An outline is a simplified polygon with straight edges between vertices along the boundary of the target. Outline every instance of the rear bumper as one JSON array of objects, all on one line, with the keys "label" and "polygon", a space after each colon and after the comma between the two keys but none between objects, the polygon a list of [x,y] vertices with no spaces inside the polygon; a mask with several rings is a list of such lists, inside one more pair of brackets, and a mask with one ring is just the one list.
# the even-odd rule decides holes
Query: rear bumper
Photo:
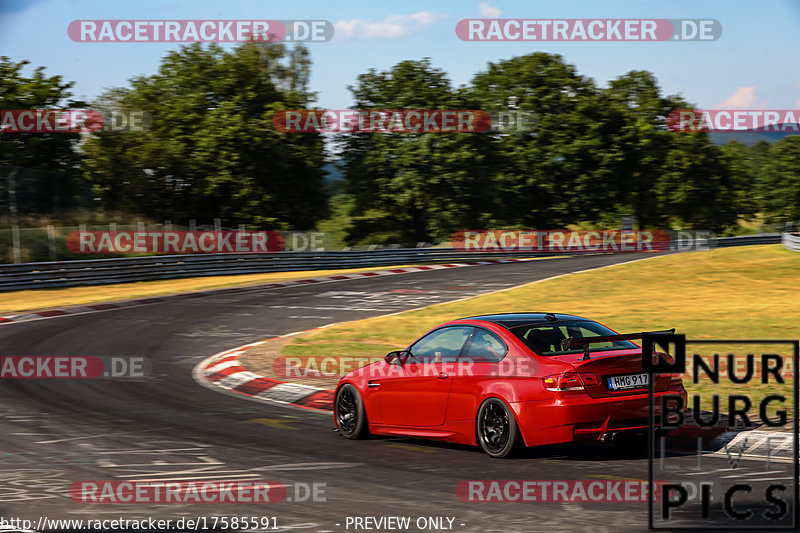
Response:
[{"label": "rear bumper", "polygon": [[[613,432],[644,430],[648,429],[649,404],[648,393],[605,398],[593,398],[581,390],[566,394],[563,393],[550,400],[533,402],[519,402],[510,404],[516,416],[523,439],[528,446],[587,440],[598,440],[604,433]],[[686,405],[686,390],[680,386],[656,394],[655,414],[658,415],[659,398],[665,395],[682,395]]]}]

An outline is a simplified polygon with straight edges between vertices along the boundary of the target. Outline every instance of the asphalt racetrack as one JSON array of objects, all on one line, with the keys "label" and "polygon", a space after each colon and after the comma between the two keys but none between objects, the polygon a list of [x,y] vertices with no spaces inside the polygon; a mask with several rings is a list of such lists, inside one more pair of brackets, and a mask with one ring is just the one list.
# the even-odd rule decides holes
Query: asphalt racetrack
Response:
[{"label": "asphalt racetrack", "polygon": [[[528,450],[521,458],[495,461],[476,449],[407,439],[374,438],[366,441],[347,441],[334,432],[330,414],[237,399],[200,386],[190,374],[200,360],[223,350],[262,339],[336,322],[384,314],[484,293],[558,275],[648,257],[650,253],[588,256],[458,268],[174,300],[143,306],[0,326],[0,346],[4,355],[144,356],[153,361],[153,376],[138,381],[90,380],[2,380],[0,393],[0,516],[32,519],[129,517],[274,516],[281,531],[348,531],[347,516],[453,517],[452,531],[641,531],[647,528],[647,503],[475,503],[459,501],[455,490],[460,481],[474,479],[647,479],[647,457],[605,445],[562,446]],[[296,498],[297,487],[324,483],[325,502],[289,501],[273,504],[80,504],[68,498],[69,486],[77,480],[274,480],[287,484],[289,499]],[[567,309],[517,309],[521,311],[571,312]]]}]

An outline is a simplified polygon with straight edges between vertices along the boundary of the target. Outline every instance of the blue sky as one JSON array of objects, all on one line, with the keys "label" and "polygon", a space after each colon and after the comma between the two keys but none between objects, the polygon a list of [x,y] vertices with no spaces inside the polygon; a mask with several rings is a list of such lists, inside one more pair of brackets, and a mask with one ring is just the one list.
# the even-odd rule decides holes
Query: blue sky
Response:
[{"label": "blue sky", "polygon": [[[679,93],[702,108],[800,109],[800,2],[796,0],[772,0],[763,2],[714,0],[670,0],[544,1],[540,0],[440,1],[375,1],[313,0],[309,1],[239,0],[222,2],[207,0],[146,0],[126,1],[90,0],[0,0],[0,53],[16,61],[24,59],[76,83],[73,92],[77,98],[91,99],[108,87],[125,86],[131,76],[156,72],[161,57],[179,44],[145,43],[74,43],[67,37],[67,25],[75,19],[324,19],[335,23],[337,32],[331,42],[309,44],[314,64],[311,88],[319,93],[317,105],[329,108],[347,108],[352,102],[347,86],[354,83],[357,75],[372,67],[383,70],[403,60],[431,57],[434,65],[447,71],[456,85],[465,84],[489,62],[537,51],[558,53],[601,85],[632,69],[650,70],[656,75],[665,94]],[[722,38],[712,42],[463,42],[456,37],[455,26],[461,18],[482,18],[714,18],[723,25]]]}]

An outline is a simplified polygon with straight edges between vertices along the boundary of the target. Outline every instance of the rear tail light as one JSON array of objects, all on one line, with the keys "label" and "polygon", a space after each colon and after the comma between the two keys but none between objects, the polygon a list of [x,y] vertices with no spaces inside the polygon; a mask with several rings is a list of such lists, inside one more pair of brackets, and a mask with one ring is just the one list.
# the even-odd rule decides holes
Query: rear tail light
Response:
[{"label": "rear tail light", "polygon": [[564,373],[547,376],[543,378],[544,388],[550,391],[575,391],[584,389],[584,385],[589,386],[600,384],[600,380],[595,374],[586,372],[579,373],[575,372],[564,372]]},{"label": "rear tail light", "polygon": [[669,374],[664,374],[664,375],[669,377],[670,379],[670,386],[675,385],[681,385],[682,383],[682,374],[678,373],[671,373]]}]

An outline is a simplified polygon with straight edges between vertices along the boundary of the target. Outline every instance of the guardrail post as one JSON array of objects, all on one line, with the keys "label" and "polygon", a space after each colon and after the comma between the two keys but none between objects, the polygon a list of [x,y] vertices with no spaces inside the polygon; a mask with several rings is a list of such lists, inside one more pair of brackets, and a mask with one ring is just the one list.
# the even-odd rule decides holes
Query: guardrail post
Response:
[{"label": "guardrail post", "polygon": [[782,234],[782,243],[785,248],[791,251],[800,252],[800,235],[795,235],[787,232]]},{"label": "guardrail post", "polygon": [[22,262],[21,259],[20,239],[19,228],[15,223],[12,227],[12,242],[14,263],[18,264]]},{"label": "guardrail post", "polygon": [[49,255],[51,261],[57,261],[57,255],[55,237],[55,229],[54,225],[47,225],[46,229],[48,237]]}]

